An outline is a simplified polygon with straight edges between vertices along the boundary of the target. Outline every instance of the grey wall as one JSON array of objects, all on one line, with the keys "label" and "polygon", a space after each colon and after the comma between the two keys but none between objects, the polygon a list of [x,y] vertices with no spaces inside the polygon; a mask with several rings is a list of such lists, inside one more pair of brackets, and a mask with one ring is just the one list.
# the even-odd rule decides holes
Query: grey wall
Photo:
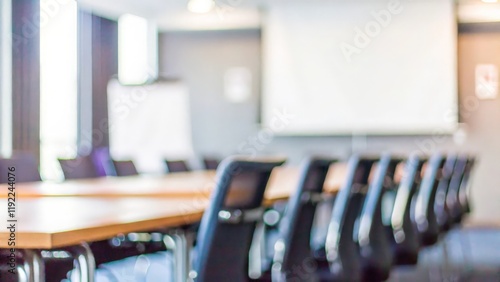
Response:
[{"label": "grey wall", "polygon": [[467,124],[468,132],[468,145],[476,151],[480,158],[480,162],[475,174],[474,185],[472,189],[475,207],[475,217],[486,220],[492,219],[499,223],[500,213],[500,171],[499,167],[500,153],[500,96],[493,100],[475,100],[475,65],[480,64],[494,64],[500,69],[500,23],[495,24],[461,25],[458,44],[459,72],[459,88],[463,120]]},{"label": "grey wall", "polygon": [[[269,130],[262,131],[259,125],[260,66],[261,44],[260,32],[255,30],[237,31],[169,32],[160,35],[160,71],[165,74],[179,77],[186,82],[190,90],[192,123],[194,149],[197,154],[216,154],[220,156],[234,153],[285,154],[289,157],[291,163],[296,163],[307,154],[324,153],[345,157],[354,152],[378,152],[386,150],[401,153],[408,153],[416,150],[425,153],[430,153],[436,150],[471,151],[480,153],[481,161],[476,173],[473,197],[474,201],[474,217],[481,219],[493,219],[500,216],[500,187],[500,174],[495,172],[495,159],[500,159],[500,142],[500,132],[495,130],[500,119],[499,100],[478,102],[473,95],[473,86],[461,84],[461,116],[467,136],[466,142],[461,142],[452,136],[442,136],[438,134],[426,136],[369,136],[282,137],[269,135]],[[251,100],[242,104],[232,104],[223,98],[223,74],[226,69],[235,66],[243,66],[249,68],[253,75],[253,95]],[[463,65],[460,74],[460,82],[468,77],[470,85],[473,73],[473,66]],[[460,53],[482,52],[485,50],[472,50],[460,40]]]},{"label": "grey wall", "polygon": [[[160,73],[181,78],[189,87],[193,129],[192,133],[195,152],[206,154],[218,154],[223,155],[235,153],[240,142],[257,130],[258,114],[258,99],[260,83],[260,31],[245,31],[169,33],[160,35]],[[227,101],[223,96],[223,75],[226,69],[237,66],[244,66],[250,70],[253,78],[252,97],[248,103],[234,104]]]}]

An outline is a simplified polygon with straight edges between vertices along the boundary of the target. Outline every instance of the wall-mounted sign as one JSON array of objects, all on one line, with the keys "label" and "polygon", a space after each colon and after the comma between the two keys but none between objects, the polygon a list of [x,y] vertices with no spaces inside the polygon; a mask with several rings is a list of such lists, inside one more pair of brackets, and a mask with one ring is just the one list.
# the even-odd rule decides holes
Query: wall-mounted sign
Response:
[{"label": "wall-mounted sign", "polygon": [[252,77],[251,73],[249,69],[244,67],[233,67],[225,71],[224,78],[224,94],[227,99],[231,102],[236,103],[241,103],[247,101],[251,97],[252,89]]},{"label": "wall-mounted sign", "polygon": [[476,86],[475,87],[476,96],[480,99],[493,99],[497,97],[498,93],[498,67],[493,64],[480,64],[476,66],[475,75]]}]

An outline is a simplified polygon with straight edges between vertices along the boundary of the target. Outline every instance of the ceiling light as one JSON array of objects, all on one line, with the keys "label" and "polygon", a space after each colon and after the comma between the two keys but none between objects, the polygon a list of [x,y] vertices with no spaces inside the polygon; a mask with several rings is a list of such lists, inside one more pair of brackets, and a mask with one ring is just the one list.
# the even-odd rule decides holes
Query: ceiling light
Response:
[{"label": "ceiling light", "polygon": [[482,0],[482,2],[487,3],[496,3],[499,1],[497,0]]},{"label": "ceiling light", "polygon": [[197,13],[205,13],[210,12],[213,8],[215,4],[213,0],[190,0],[187,7],[190,12]]}]

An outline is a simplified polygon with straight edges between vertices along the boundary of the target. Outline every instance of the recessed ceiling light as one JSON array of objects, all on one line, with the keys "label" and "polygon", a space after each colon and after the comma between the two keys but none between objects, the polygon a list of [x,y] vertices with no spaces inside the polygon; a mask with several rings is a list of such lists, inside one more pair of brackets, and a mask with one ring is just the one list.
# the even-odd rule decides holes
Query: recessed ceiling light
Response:
[{"label": "recessed ceiling light", "polygon": [[487,3],[496,3],[499,1],[497,0],[481,0],[482,2]]},{"label": "recessed ceiling light", "polygon": [[210,12],[213,8],[215,4],[213,0],[190,0],[187,7],[190,12],[197,13],[205,13]]}]

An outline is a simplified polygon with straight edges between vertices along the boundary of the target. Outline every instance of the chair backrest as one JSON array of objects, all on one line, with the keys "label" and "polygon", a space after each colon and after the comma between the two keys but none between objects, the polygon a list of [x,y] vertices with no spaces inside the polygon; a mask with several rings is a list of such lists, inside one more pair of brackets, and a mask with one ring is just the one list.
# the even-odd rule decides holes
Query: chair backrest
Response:
[{"label": "chair backrest", "polygon": [[203,160],[204,168],[207,170],[216,170],[220,162],[218,159],[209,157],[204,157]]},{"label": "chair backrest", "polygon": [[263,210],[261,206],[266,186],[273,168],[283,163],[284,159],[255,159],[251,160],[237,157],[231,157],[224,160],[220,165],[217,172],[215,188],[212,193],[210,203],[203,216],[199,228],[197,242],[197,256],[193,265],[193,272],[189,275],[197,281],[248,281],[248,254],[257,222],[262,219]]},{"label": "chair backrest", "polygon": [[432,155],[427,163],[422,181],[418,193],[416,197],[415,206],[413,214],[413,220],[419,234],[421,245],[425,246],[433,244],[437,241],[439,234],[439,229],[434,209],[435,197],[445,159],[441,154],[437,153]]},{"label": "chair backrest", "polygon": [[392,158],[390,154],[384,153],[380,158],[377,164],[374,176],[369,186],[359,219],[359,224],[357,234],[357,239],[360,250],[360,256],[362,264],[364,280],[382,281],[386,280],[389,276],[393,260],[392,248],[389,239],[386,235],[386,229],[382,220],[382,199],[386,188],[391,188],[391,182],[394,176],[397,165],[401,160]]},{"label": "chair backrest", "polygon": [[97,176],[116,176],[116,173],[114,165],[113,165],[109,147],[100,147],[93,149],[90,155],[93,161]]},{"label": "chair backrest", "polygon": [[336,279],[342,281],[346,280],[359,281],[361,278],[361,268],[359,254],[359,247],[354,238],[354,229],[363,203],[364,197],[361,190],[366,188],[372,167],[377,160],[372,158],[362,158],[358,155],[352,155],[348,162],[347,173],[345,182],[336,197],[333,208],[330,223],[328,229],[325,247],[327,260],[329,261],[332,274]]},{"label": "chair backrest", "polygon": [[462,213],[461,215],[463,216],[471,211],[470,199],[469,196],[470,180],[471,174],[474,168],[476,161],[475,157],[469,156],[467,159],[467,165],[466,165],[462,181],[461,180],[459,191],[459,198],[460,206],[462,209]]},{"label": "chair backrest", "polygon": [[116,172],[116,176],[125,176],[138,175],[138,172],[132,160],[124,160],[122,161],[112,160]]},{"label": "chair backrest", "polygon": [[450,227],[449,220],[450,216],[447,208],[446,201],[446,196],[448,193],[450,186],[451,179],[453,175],[455,168],[457,160],[456,154],[448,154],[443,168],[437,189],[435,198],[435,202],[434,206],[436,217],[437,223],[441,232],[447,231]]},{"label": "chair backrest", "polygon": [[[275,253],[272,270],[273,280],[280,281],[286,281],[298,276],[293,271],[294,267],[303,265],[308,260],[314,261],[310,245],[311,239],[311,231],[313,224],[317,206],[324,198],[322,193],[325,180],[331,163],[335,161],[331,159],[311,157],[303,161],[300,170],[300,176],[297,189],[288,202],[287,209],[279,225],[279,238],[276,244]],[[314,273],[309,274],[314,276]],[[305,279],[305,277],[300,278]]]},{"label": "chair backrest", "polygon": [[400,182],[397,190],[391,217],[391,234],[393,246],[395,264],[416,264],[418,260],[418,255],[420,243],[415,227],[411,219],[411,211],[412,203],[421,179],[421,172],[423,164],[426,160],[419,158],[417,154],[413,154],[408,157],[405,163],[403,176]]},{"label": "chair backrest", "polygon": [[446,196],[446,208],[448,212],[449,218],[449,224],[454,224],[459,222],[462,215],[462,209],[459,198],[460,188],[462,182],[464,177],[465,171],[468,161],[468,157],[464,155],[457,156],[456,162],[450,181],[448,192]]},{"label": "chair backrest", "polygon": [[173,161],[169,160],[165,160],[165,163],[167,168],[167,172],[170,173],[181,172],[185,172],[190,171],[190,170],[185,160],[177,160]]},{"label": "chair backrest", "polygon": [[58,159],[62,169],[64,176],[66,180],[75,179],[95,178],[99,176],[96,169],[93,159],[90,155],[85,156],[80,156],[74,159]]},{"label": "chair backrest", "polygon": [[[26,153],[16,153],[10,158],[0,158],[0,183],[7,183],[12,180],[12,176],[10,180],[9,179],[8,171],[14,174],[15,182],[17,183],[26,182],[41,181],[40,175],[38,170],[38,166],[35,158],[33,155]],[[14,171],[12,171],[8,168],[14,168]]]}]

